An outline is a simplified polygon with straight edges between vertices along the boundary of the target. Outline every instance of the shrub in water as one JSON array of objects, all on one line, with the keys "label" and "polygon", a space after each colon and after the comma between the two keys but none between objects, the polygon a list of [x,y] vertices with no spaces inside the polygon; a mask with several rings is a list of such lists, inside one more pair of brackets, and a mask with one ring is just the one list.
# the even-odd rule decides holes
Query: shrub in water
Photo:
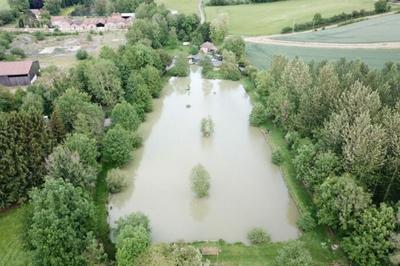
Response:
[{"label": "shrub in water", "polygon": [[283,158],[281,153],[280,150],[275,150],[272,154],[272,161],[275,165],[279,165],[283,162]]},{"label": "shrub in water", "polygon": [[252,245],[256,245],[268,243],[272,240],[271,239],[269,235],[264,229],[260,228],[256,227],[258,228],[254,228],[248,232],[247,237],[250,242]]},{"label": "shrub in water", "polygon": [[208,196],[209,192],[210,184],[210,176],[206,169],[200,164],[199,164],[192,169],[191,177],[192,189],[198,198],[200,198]]},{"label": "shrub in water", "polygon": [[211,117],[207,117],[209,118],[203,118],[201,122],[201,130],[203,137],[210,137],[214,131],[214,125],[212,120]]},{"label": "shrub in water", "polygon": [[120,192],[127,186],[126,179],[126,178],[123,173],[120,169],[113,169],[109,171],[106,178],[107,186],[110,193],[116,193]]},{"label": "shrub in water", "polygon": [[298,227],[303,231],[306,232],[313,230],[316,226],[316,222],[311,212],[307,211],[305,211],[301,216],[297,222]]},{"label": "shrub in water", "polygon": [[89,56],[87,51],[82,49],[79,49],[76,54],[76,58],[79,60],[84,60],[88,58]]},{"label": "shrub in water", "polygon": [[267,117],[266,113],[265,108],[261,103],[256,103],[258,104],[255,104],[251,112],[250,117],[250,124],[253,126],[259,126],[266,121],[266,117]]}]

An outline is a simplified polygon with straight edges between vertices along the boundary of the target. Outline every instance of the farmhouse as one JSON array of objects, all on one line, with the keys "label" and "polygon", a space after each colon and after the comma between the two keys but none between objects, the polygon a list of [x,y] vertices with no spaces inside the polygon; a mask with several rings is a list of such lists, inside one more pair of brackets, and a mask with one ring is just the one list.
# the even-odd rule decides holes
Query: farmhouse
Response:
[{"label": "farmhouse", "polygon": [[129,27],[133,21],[135,17],[133,13],[125,13],[121,14],[117,13],[113,13],[110,17],[76,17],[54,16],[51,17],[51,24],[53,28],[57,28],[61,31],[67,32],[76,31],[92,31],[90,30],[98,31],[118,29],[125,29]]},{"label": "farmhouse", "polygon": [[201,45],[200,50],[204,53],[213,53],[217,51],[217,47],[212,43],[210,42],[206,42]]},{"label": "farmhouse", "polygon": [[35,81],[40,70],[39,61],[15,61],[13,62],[0,62],[0,84],[7,86],[20,86],[29,85]]}]

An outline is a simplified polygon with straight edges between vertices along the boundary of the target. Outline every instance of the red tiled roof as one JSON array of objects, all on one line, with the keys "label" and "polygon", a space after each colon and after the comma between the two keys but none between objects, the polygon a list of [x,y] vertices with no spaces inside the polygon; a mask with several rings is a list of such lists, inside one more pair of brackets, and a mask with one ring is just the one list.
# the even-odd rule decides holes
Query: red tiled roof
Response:
[{"label": "red tiled roof", "polygon": [[30,70],[33,63],[33,61],[15,61],[13,62],[0,62],[0,76],[15,75],[23,75],[28,74]]}]

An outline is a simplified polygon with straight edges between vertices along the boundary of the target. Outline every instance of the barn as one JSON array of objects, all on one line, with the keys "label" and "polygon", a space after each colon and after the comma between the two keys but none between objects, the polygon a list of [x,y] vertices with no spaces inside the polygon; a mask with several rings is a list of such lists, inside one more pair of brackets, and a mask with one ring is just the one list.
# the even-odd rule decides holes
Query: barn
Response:
[{"label": "barn", "polygon": [[6,86],[22,86],[29,85],[37,79],[37,75],[40,71],[40,66],[38,61],[15,61],[13,62],[0,62],[0,84]]}]

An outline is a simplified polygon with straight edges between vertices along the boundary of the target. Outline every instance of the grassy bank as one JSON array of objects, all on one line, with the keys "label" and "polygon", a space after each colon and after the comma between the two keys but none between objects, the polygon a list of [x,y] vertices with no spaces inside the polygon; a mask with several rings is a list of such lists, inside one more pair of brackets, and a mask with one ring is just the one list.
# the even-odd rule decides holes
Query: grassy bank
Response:
[{"label": "grassy bank", "polygon": [[291,26],[295,23],[303,23],[312,20],[315,13],[321,13],[323,17],[328,17],[345,12],[349,13],[355,10],[365,9],[366,10],[373,10],[374,0],[355,0],[337,1],[315,0],[288,0],[270,3],[246,5],[209,7],[205,7],[207,18],[210,21],[220,13],[227,13],[229,20],[229,30],[230,34],[239,35],[263,35],[279,33],[286,26]]},{"label": "grassy bank", "polygon": [[8,266],[31,265],[31,260],[28,253],[23,249],[22,229],[23,227],[23,216],[29,205],[26,204],[20,207],[8,210],[0,213],[0,255],[0,265],[4,266]]},{"label": "grassy bank", "polygon": [[345,49],[323,48],[293,47],[280,45],[246,43],[246,50],[247,58],[250,60],[251,64],[261,69],[265,69],[269,67],[275,55],[283,55],[289,58],[299,57],[306,62],[313,61],[311,60],[320,61],[326,60],[331,61],[336,61],[341,58],[345,58],[348,60],[355,60],[360,59],[371,67],[374,68],[382,68],[387,61],[400,61],[400,49]]}]

